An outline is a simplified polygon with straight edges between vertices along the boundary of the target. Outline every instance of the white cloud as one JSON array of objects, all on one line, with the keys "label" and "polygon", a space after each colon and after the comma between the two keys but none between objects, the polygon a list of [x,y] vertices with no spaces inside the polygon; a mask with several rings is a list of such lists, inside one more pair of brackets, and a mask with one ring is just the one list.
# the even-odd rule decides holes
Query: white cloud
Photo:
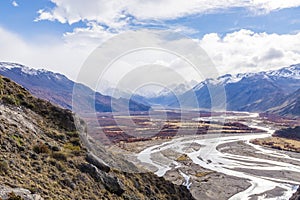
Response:
[{"label": "white cloud", "polygon": [[300,44],[300,32],[296,34],[287,34],[281,35],[277,34],[257,33],[243,29],[232,33],[229,33],[222,37],[215,33],[205,35],[200,41],[200,45],[209,55],[221,73],[231,73],[250,72],[254,72],[282,67],[297,63],[300,63],[300,52],[298,48]]},{"label": "white cloud", "polygon": [[63,35],[65,42],[69,45],[73,47],[86,47],[86,46],[95,48],[102,43],[117,34],[115,34],[110,32],[111,31],[106,30],[101,26],[94,22],[89,22],[85,28],[75,28],[72,32],[68,32]]},{"label": "white cloud", "polygon": [[[79,21],[86,23],[86,27],[75,28],[72,32],[67,32],[63,36],[69,47],[73,48],[86,46],[95,47],[116,34],[121,33],[129,29],[131,23],[140,24],[148,24],[154,21],[158,24],[164,24],[162,20],[169,19],[174,19],[185,16],[195,14],[201,14],[209,12],[216,12],[236,7],[243,7],[248,9],[254,13],[261,14],[268,13],[275,10],[300,6],[300,0],[287,0],[283,1],[265,0],[246,0],[242,1],[234,0],[189,0],[188,4],[185,0],[155,0],[151,1],[139,0],[132,1],[120,0],[109,1],[105,0],[91,0],[87,3],[81,0],[51,0],[56,6],[52,9],[44,9],[38,11],[39,16],[35,21],[43,20],[58,21],[62,23],[67,23],[72,24]],[[215,34],[209,34],[204,37],[202,41],[203,45],[207,48],[217,65],[229,67],[228,72],[233,70],[237,66],[256,66],[256,62],[260,66],[265,65],[265,67],[296,62],[295,53],[288,51],[290,47],[283,48],[281,45],[260,46],[256,52],[257,46],[253,45],[257,43],[260,45],[265,43],[269,44],[271,36],[263,33],[255,34],[247,30],[243,30],[226,35],[223,39]],[[198,31],[188,27],[177,25],[178,26],[170,25],[171,30],[187,34],[193,34]],[[275,51],[283,57],[279,59],[272,58],[276,55]],[[226,61],[226,56],[230,56],[234,54],[234,58]],[[221,49],[210,51],[214,45]],[[249,45],[239,44],[239,41],[249,43]],[[221,51],[223,48],[229,51],[225,53]],[[264,52],[263,48],[268,48]],[[281,43],[274,40],[277,44]],[[223,67],[221,72],[225,71]],[[284,36],[277,36],[283,38]],[[211,41],[211,44],[207,44]]]},{"label": "white cloud", "polygon": [[[300,32],[296,34],[285,34],[281,35],[277,34],[255,33],[250,30],[244,29],[226,34],[223,38],[215,33],[206,34],[202,39],[198,41],[200,45],[208,54],[221,74],[228,73],[254,72],[272,69],[279,68],[300,62],[300,52],[298,47],[300,46]],[[65,33],[63,41],[35,44],[26,42],[19,36],[0,27],[0,52],[0,61],[17,62],[36,68],[44,68],[62,73],[75,80],[76,76],[85,60],[96,47],[106,39],[115,35],[105,31],[101,26],[92,23],[86,28],[80,28],[76,29],[71,33]],[[184,77],[191,80],[196,78],[188,75],[194,74],[187,70],[184,64],[179,60],[171,57],[153,54],[150,57],[147,52],[143,52],[147,54],[133,55],[133,59],[143,58],[144,63],[140,63],[136,62],[136,65],[144,65],[148,63],[167,65],[177,70],[182,74],[187,73]],[[178,43],[172,43],[170,49],[176,49],[179,45],[192,53],[194,50],[190,45],[184,46],[185,41],[178,41]],[[144,37],[158,45],[168,42],[154,38]],[[129,46],[133,45],[132,41],[125,37],[122,46]],[[140,38],[137,42],[144,42],[144,39]],[[111,47],[114,49],[121,45],[117,42],[116,47]],[[120,66],[126,66],[121,63]],[[115,70],[119,72],[120,68]],[[117,73],[109,73],[114,75]]]},{"label": "white cloud", "polygon": [[296,7],[300,6],[300,2],[297,0],[286,0],[282,1],[274,0],[251,0],[250,2],[253,4],[252,9],[257,11],[261,11],[265,13],[266,13],[270,12],[274,10],[278,10],[288,8]]},{"label": "white cloud", "polygon": [[62,23],[72,23],[80,21],[95,21],[102,24],[106,24],[112,28],[119,29],[128,24],[130,20],[130,16],[134,16],[137,21],[150,20],[156,20],[175,19],[179,17],[196,14],[211,12],[237,7],[243,7],[247,8],[255,13],[268,13],[275,10],[300,6],[300,0],[286,0],[282,1],[274,0],[246,0],[242,1],[238,0],[188,0],[188,4],[186,0],[154,0],[150,1],[140,0],[131,1],[125,0],[116,0],[112,1],[102,0],[90,0],[89,3],[79,0],[51,0],[56,6],[50,10],[40,10],[38,20],[57,20]]},{"label": "white cloud", "polygon": [[0,27],[0,53],[1,51],[0,58],[1,61],[21,63],[29,67],[38,68],[44,68],[53,71],[62,73],[73,79],[75,79],[79,69],[86,58],[93,49],[93,46],[87,46],[79,48],[74,48],[71,46],[64,43],[64,41],[58,42],[54,40],[47,43],[41,43],[37,44],[31,43],[25,41],[18,35],[14,33],[8,31]]},{"label": "white cloud", "polygon": [[17,2],[15,1],[13,1],[12,4],[14,7],[18,7],[19,6]]}]

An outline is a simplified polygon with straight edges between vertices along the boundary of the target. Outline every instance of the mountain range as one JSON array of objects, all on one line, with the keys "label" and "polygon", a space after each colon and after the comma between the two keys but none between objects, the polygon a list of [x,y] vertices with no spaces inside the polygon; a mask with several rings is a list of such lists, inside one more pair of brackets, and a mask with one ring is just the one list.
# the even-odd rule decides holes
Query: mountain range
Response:
[{"label": "mountain range", "polygon": [[[180,83],[172,86],[174,90],[172,91],[165,89],[159,92],[159,95],[149,97],[138,94],[129,95],[127,94],[123,97],[116,98],[96,92],[84,85],[73,81],[61,74],[43,70],[35,70],[19,64],[0,62],[0,74],[13,80],[27,89],[33,94],[38,97],[44,99],[68,109],[72,109],[72,97],[73,87],[76,85],[79,91],[75,97],[78,101],[82,110],[91,110],[93,107],[98,112],[123,111],[126,106],[127,109],[129,101],[129,110],[134,111],[147,111],[153,106],[159,105],[168,108],[178,108],[180,102],[180,106],[184,108],[191,108],[210,109],[212,104],[211,97],[211,93],[216,94],[217,99],[225,98],[213,90],[223,88],[225,92],[226,104],[226,109],[233,111],[267,112],[282,115],[299,115],[300,72],[300,64],[293,65],[277,70],[253,73],[241,73],[233,75],[227,74],[214,79],[209,78],[197,84],[191,89],[190,85],[186,86]],[[195,96],[197,102],[192,101]],[[118,94],[122,94],[121,90]]]},{"label": "mountain range", "polygon": [[[198,106],[204,109],[211,109],[211,93],[217,93],[216,97],[218,98],[218,92],[214,91],[224,87],[226,98],[226,106],[227,110],[238,111],[263,112],[269,112],[284,115],[292,114],[295,115],[299,115],[300,71],[300,64],[298,64],[276,70],[254,73],[242,73],[234,75],[227,74],[214,79],[210,78],[201,82],[191,89],[175,97],[172,93],[167,94],[149,100],[149,102],[154,102],[169,107],[178,107],[178,102],[180,102],[182,107],[191,108],[195,108]],[[192,100],[195,95],[198,104],[195,104]]]},{"label": "mountain range", "polygon": [[[14,63],[0,62],[0,74],[11,79],[22,86],[30,91],[34,95],[42,99],[45,99],[55,104],[67,109],[72,109],[72,100],[76,98],[76,102],[80,102],[80,109],[87,112],[95,110],[95,111],[100,112],[122,111],[124,108],[128,108],[128,101],[129,103],[129,109],[132,111],[146,111],[150,109],[150,107],[134,101],[123,98],[115,98],[96,92],[90,88],[80,83],[76,83],[65,76],[61,74],[52,72],[45,70],[38,70],[30,68],[26,66]],[[72,96],[74,86],[76,86],[76,96]]]}]

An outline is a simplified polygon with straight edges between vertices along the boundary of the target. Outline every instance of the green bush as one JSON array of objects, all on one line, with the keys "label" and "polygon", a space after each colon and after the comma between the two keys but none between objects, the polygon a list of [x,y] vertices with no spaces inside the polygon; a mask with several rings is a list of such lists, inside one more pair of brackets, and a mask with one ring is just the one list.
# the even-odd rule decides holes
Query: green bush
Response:
[{"label": "green bush", "polygon": [[20,136],[13,135],[12,137],[16,142],[18,146],[23,146],[23,143],[22,138],[18,137]]}]

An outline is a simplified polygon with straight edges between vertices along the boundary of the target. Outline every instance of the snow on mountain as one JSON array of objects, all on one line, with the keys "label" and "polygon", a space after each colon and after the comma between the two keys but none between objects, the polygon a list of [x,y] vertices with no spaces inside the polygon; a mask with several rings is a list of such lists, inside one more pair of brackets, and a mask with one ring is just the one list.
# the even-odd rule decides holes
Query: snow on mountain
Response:
[{"label": "snow on mountain", "polygon": [[279,70],[274,70],[266,72],[264,73],[269,76],[282,77],[296,79],[300,79],[300,64],[295,64],[297,65],[292,65],[289,67],[283,68]]},{"label": "snow on mountain", "polygon": [[277,70],[273,70],[255,73],[241,73],[232,75],[230,74],[226,74],[215,79],[209,78],[203,81],[196,85],[193,89],[195,91],[200,89],[204,86],[209,84],[212,85],[224,85],[241,81],[244,78],[254,77],[266,79],[270,79],[274,80],[280,78],[284,78],[298,80],[300,79],[300,64],[295,64],[297,65],[293,65]]},{"label": "snow on mountain", "polygon": [[48,79],[54,78],[60,80],[67,77],[61,74],[48,71],[44,69],[36,69],[30,68],[26,66],[20,64],[7,62],[0,62],[0,69],[1,71],[14,70],[20,70],[23,74],[33,76],[45,75],[48,76]]},{"label": "snow on mountain", "polygon": [[197,82],[194,80],[191,81],[183,83],[175,84],[170,85],[163,89],[159,91],[156,95],[157,96],[167,96],[171,93],[178,94],[176,95],[182,94],[191,89],[195,86]]},{"label": "snow on mountain", "polygon": [[[195,94],[198,101],[198,107],[203,108],[211,108],[211,95],[214,91],[223,87],[226,94],[226,106],[228,110],[251,111],[264,111],[272,107],[277,106],[284,97],[294,92],[300,88],[300,64],[293,65],[281,69],[255,73],[241,73],[233,75],[227,74],[214,79],[209,78],[196,85],[192,90],[188,91],[179,97],[182,106],[191,107],[197,106],[190,101]],[[169,106],[179,106],[175,98]],[[172,101],[169,98],[168,101]]]},{"label": "snow on mountain", "polygon": [[[128,100],[121,98],[114,98],[110,96],[105,96],[98,92],[96,92],[92,89],[80,83],[77,83],[69,79],[65,76],[61,74],[52,72],[46,70],[40,69],[32,69],[23,65],[17,64],[16,63],[0,62],[0,74],[4,76],[9,78],[30,91],[34,95],[39,98],[47,100],[64,108],[72,109],[74,102],[73,100],[76,99],[75,103],[76,102],[82,111],[86,111],[95,110],[98,112],[111,112],[112,109],[117,110],[125,110],[123,109],[129,106],[129,110],[136,110],[140,111],[149,110],[150,107],[136,102],[131,100],[128,105]],[[74,93],[74,88],[76,89],[76,93]],[[113,103],[114,107],[111,107]]]}]

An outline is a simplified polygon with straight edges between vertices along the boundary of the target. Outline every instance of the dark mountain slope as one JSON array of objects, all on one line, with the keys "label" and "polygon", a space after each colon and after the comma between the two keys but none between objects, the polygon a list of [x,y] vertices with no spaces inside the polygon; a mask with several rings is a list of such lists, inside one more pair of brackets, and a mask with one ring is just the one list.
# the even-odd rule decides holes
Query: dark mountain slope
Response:
[{"label": "dark mountain slope", "polygon": [[297,91],[287,96],[281,100],[280,105],[270,109],[268,112],[278,114],[284,116],[300,116],[300,89],[297,90]]},{"label": "dark mountain slope", "polygon": [[285,95],[284,91],[279,87],[275,83],[269,79],[259,76],[253,77],[246,77],[242,79],[237,83],[231,83],[226,85],[225,87],[227,99],[227,106],[228,110],[234,110],[255,111],[263,111],[277,104],[279,98]]}]

